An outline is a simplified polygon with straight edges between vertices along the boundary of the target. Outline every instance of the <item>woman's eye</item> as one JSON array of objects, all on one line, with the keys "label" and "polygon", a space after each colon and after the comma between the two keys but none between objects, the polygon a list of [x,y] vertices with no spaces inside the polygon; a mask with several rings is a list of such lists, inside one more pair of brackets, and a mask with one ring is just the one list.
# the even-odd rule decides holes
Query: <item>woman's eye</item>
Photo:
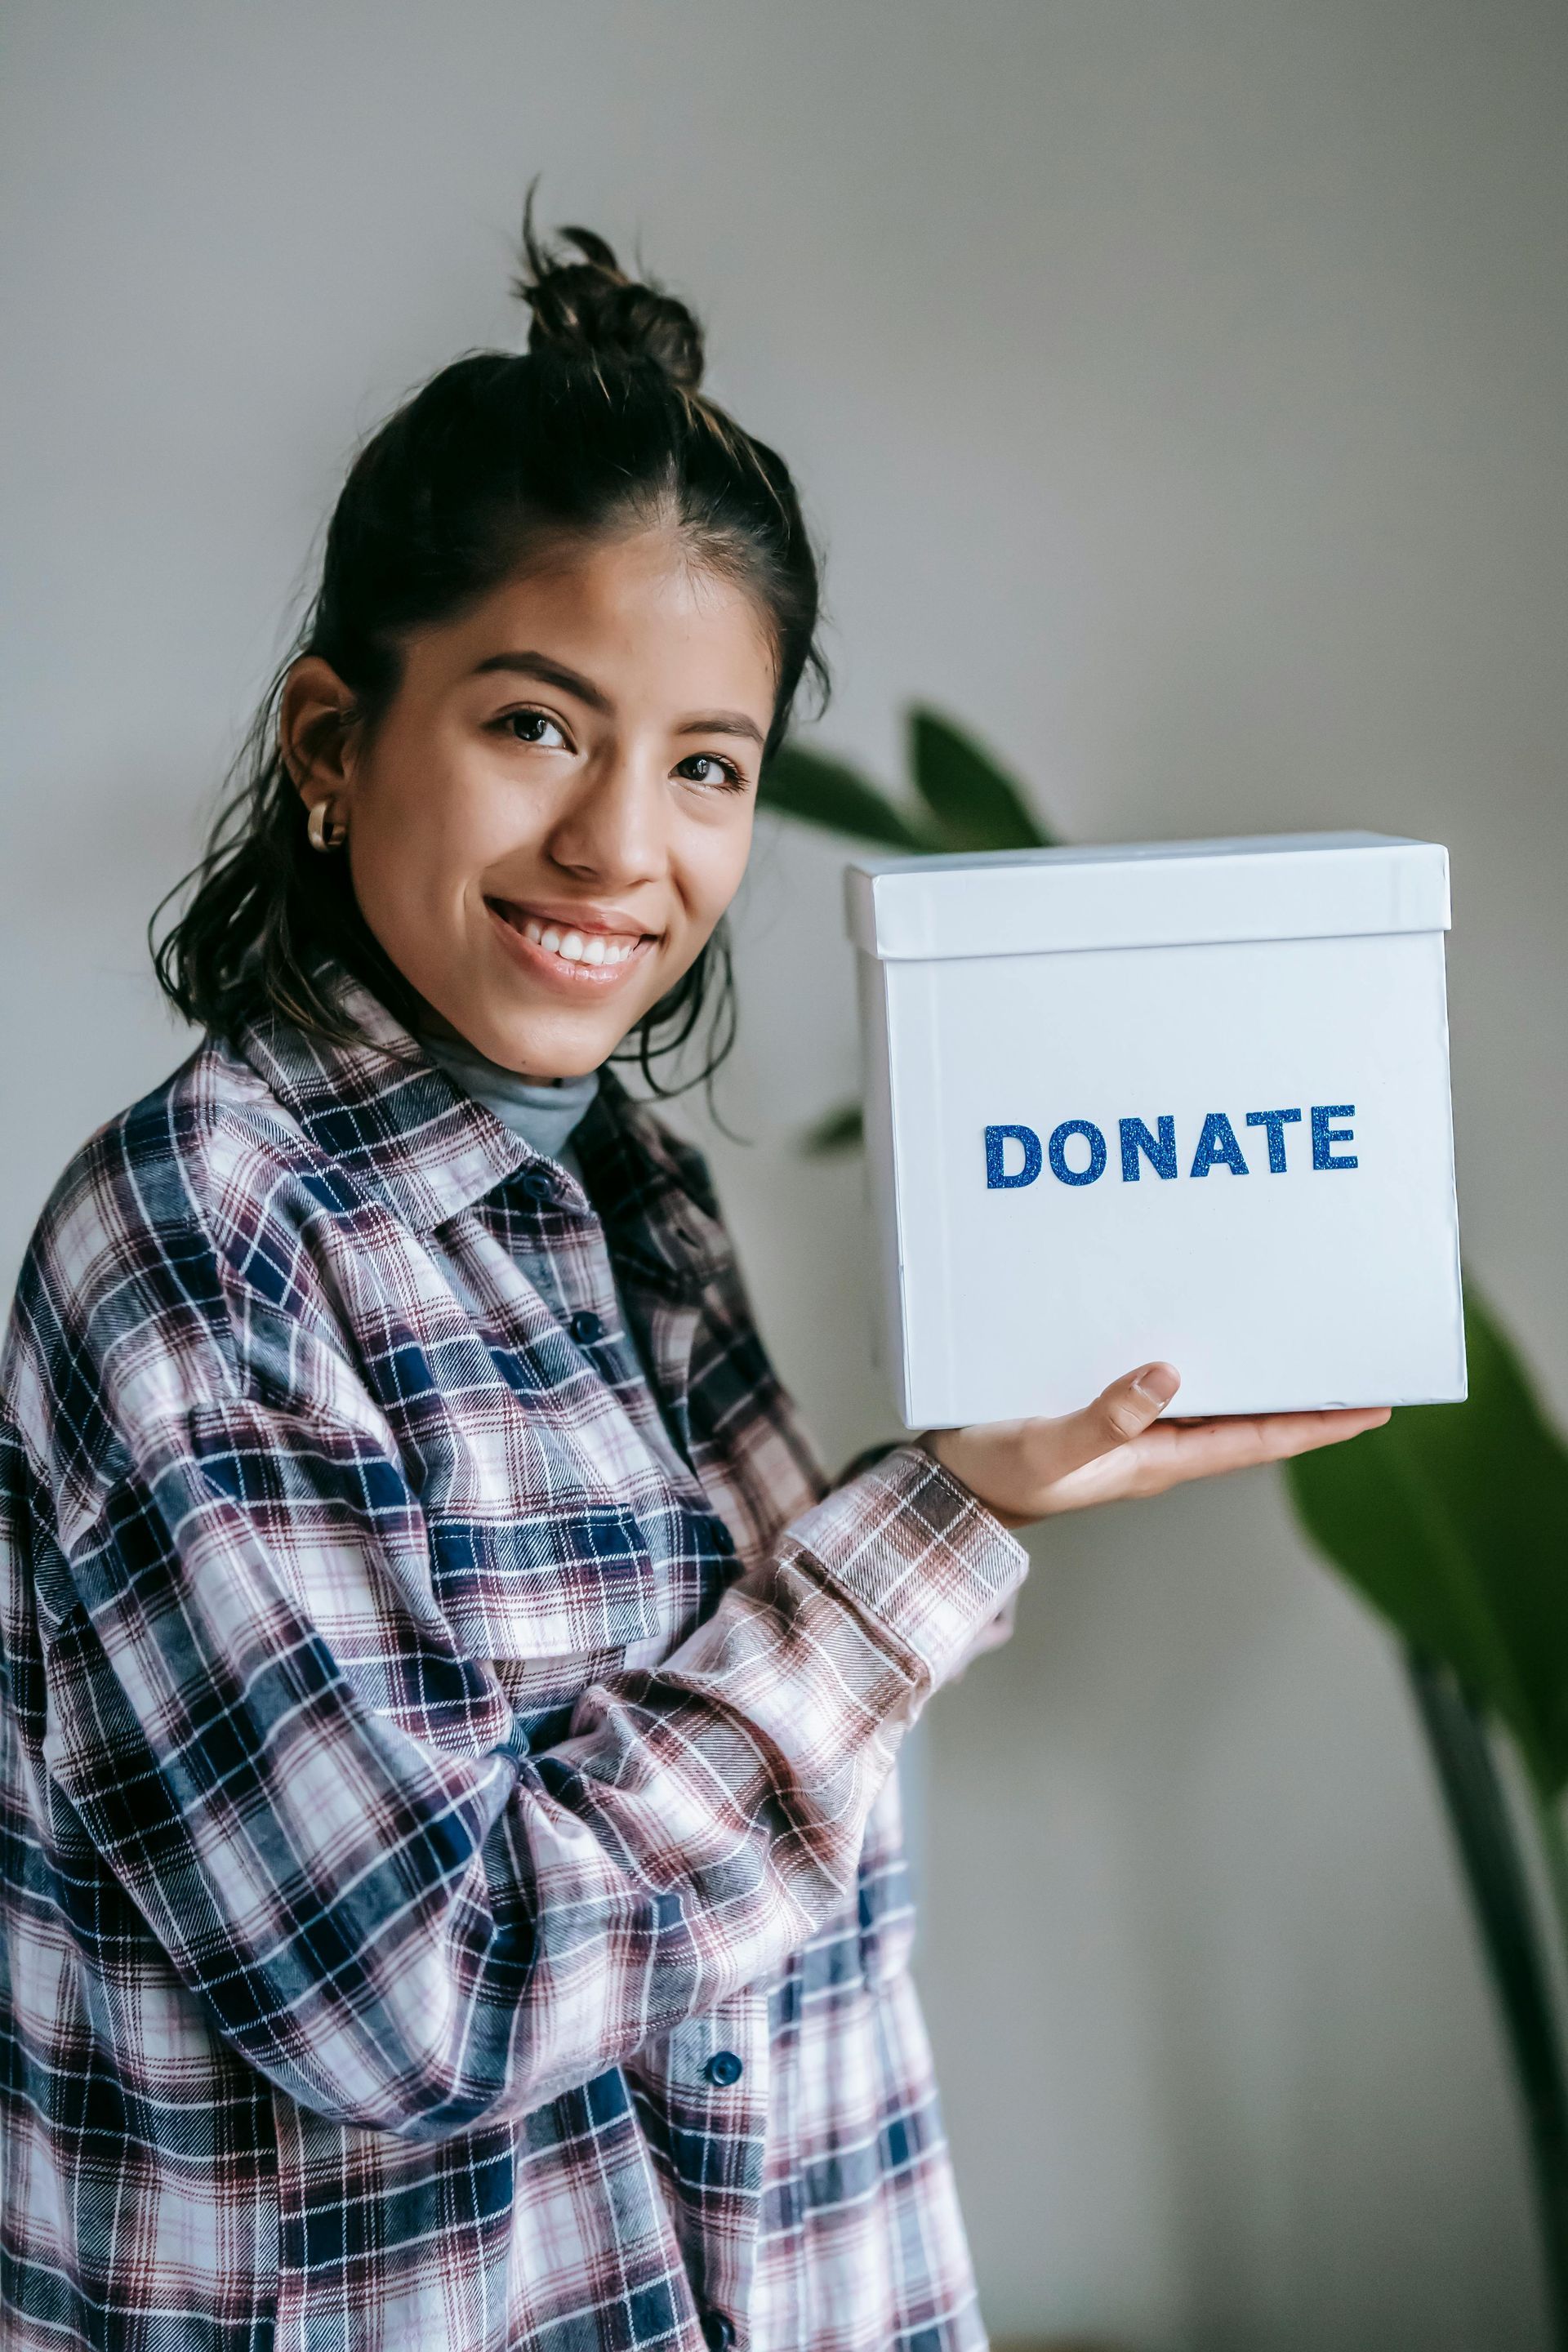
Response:
[{"label": "woman's eye", "polygon": [[712,754],[700,753],[691,755],[679,764],[676,773],[689,781],[725,789],[742,789],[743,779],[733,764]]},{"label": "woman's eye", "polygon": [[524,709],[506,713],[500,724],[513,740],[525,744],[548,748],[564,748],[566,739],[557,721],[542,710]]}]

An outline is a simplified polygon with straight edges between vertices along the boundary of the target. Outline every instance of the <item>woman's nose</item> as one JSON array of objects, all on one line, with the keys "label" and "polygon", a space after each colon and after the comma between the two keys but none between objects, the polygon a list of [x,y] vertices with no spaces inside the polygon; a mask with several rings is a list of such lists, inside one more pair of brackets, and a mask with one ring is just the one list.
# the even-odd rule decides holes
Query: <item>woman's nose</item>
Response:
[{"label": "woman's nose", "polygon": [[666,809],[661,776],[629,754],[595,763],[580,776],[566,804],[559,811],[545,845],[552,859],[564,869],[604,887],[622,888],[661,877],[667,862],[662,820]]}]

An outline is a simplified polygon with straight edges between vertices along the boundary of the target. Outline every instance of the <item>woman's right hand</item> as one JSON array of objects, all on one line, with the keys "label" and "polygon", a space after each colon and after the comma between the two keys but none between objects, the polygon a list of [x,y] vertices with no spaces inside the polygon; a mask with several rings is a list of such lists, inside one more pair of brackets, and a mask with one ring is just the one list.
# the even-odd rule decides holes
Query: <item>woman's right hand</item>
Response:
[{"label": "woman's right hand", "polygon": [[1048,1516],[1120,1499],[1152,1496],[1175,1485],[1280,1460],[1354,1436],[1388,1421],[1388,1406],[1180,1421],[1159,1419],[1179,1388],[1179,1375],[1172,1365],[1154,1361],[1116,1381],[1086,1409],[1057,1419],[1031,1419],[929,1432],[919,1442],[1005,1524],[1015,1528]]}]

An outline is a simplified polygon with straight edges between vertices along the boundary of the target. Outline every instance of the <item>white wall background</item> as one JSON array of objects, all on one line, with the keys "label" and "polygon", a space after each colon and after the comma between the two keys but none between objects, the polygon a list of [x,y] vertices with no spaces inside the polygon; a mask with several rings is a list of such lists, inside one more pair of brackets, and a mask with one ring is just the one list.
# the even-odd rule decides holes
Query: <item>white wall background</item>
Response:
[{"label": "white wall background", "polygon": [[[1568,437],[1565,433],[1568,18],[1545,0],[543,0],[10,1],[0,62],[7,658],[0,800],[0,1270],[8,1276],[47,1185],[87,1129],[163,1075],[181,1049],[155,1003],[140,941],[266,673],[348,451],[398,394],[460,348],[510,336],[508,238],[526,176],[542,170],[545,211],[630,239],[710,313],[718,389],[792,457],[828,542],[840,694],[825,737],[892,773],[898,708],[917,695],[961,712],[1010,758],[1063,830],[1083,839],[1363,824],[1449,841],[1458,908],[1452,966],[1461,1191],[1468,1258],[1568,1402],[1563,1202]],[[1530,2352],[1541,2340],[1524,2179],[1506,2074],[1440,1825],[1384,1641],[1305,1555],[1262,1478],[1051,1530],[1013,1643],[932,1710],[925,1981],[988,2309],[999,2331],[1079,2331],[1163,2352]],[[763,844],[742,915],[746,1033],[723,1099],[752,1148],[720,1147],[718,1167],[777,1355],[836,1458],[886,1425],[869,1375],[858,1171],[803,1166],[789,1136],[853,1076],[852,1002],[829,849],[778,835]]]}]

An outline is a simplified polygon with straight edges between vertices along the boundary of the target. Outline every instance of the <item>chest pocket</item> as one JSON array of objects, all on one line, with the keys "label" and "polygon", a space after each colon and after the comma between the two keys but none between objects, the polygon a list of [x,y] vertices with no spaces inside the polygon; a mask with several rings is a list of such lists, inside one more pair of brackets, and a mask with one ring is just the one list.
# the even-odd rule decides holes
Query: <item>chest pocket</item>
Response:
[{"label": "chest pocket", "polygon": [[567,1427],[544,1400],[528,1400],[500,1381],[478,1412],[472,1400],[425,1433],[422,1496],[428,1533],[432,1596],[463,1654],[492,1660],[535,1660],[616,1651],[654,1641],[671,1647],[710,1611],[736,1570],[729,1530],[698,1496],[680,1494],[603,1385],[595,1381],[584,1413]]},{"label": "chest pocket", "polygon": [[428,1514],[433,1596],[460,1648],[470,1656],[521,1659],[623,1648],[663,1632],[670,1611],[643,1527],[631,1511],[583,1495],[564,1496],[548,1508],[523,1506],[498,1515],[477,1508],[439,1507]]},{"label": "chest pocket", "polygon": [[733,1571],[732,1545],[692,1475],[657,1458],[589,1348],[577,1342],[516,1260],[476,1216],[453,1222],[432,1255],[416,1324],[405,1315],[366,1352],[366,1364],[425,1518],[431,1599],[464,1656],[492,1661],[565,1660],[660,1642],[671,1646],[705,1612]]}]

